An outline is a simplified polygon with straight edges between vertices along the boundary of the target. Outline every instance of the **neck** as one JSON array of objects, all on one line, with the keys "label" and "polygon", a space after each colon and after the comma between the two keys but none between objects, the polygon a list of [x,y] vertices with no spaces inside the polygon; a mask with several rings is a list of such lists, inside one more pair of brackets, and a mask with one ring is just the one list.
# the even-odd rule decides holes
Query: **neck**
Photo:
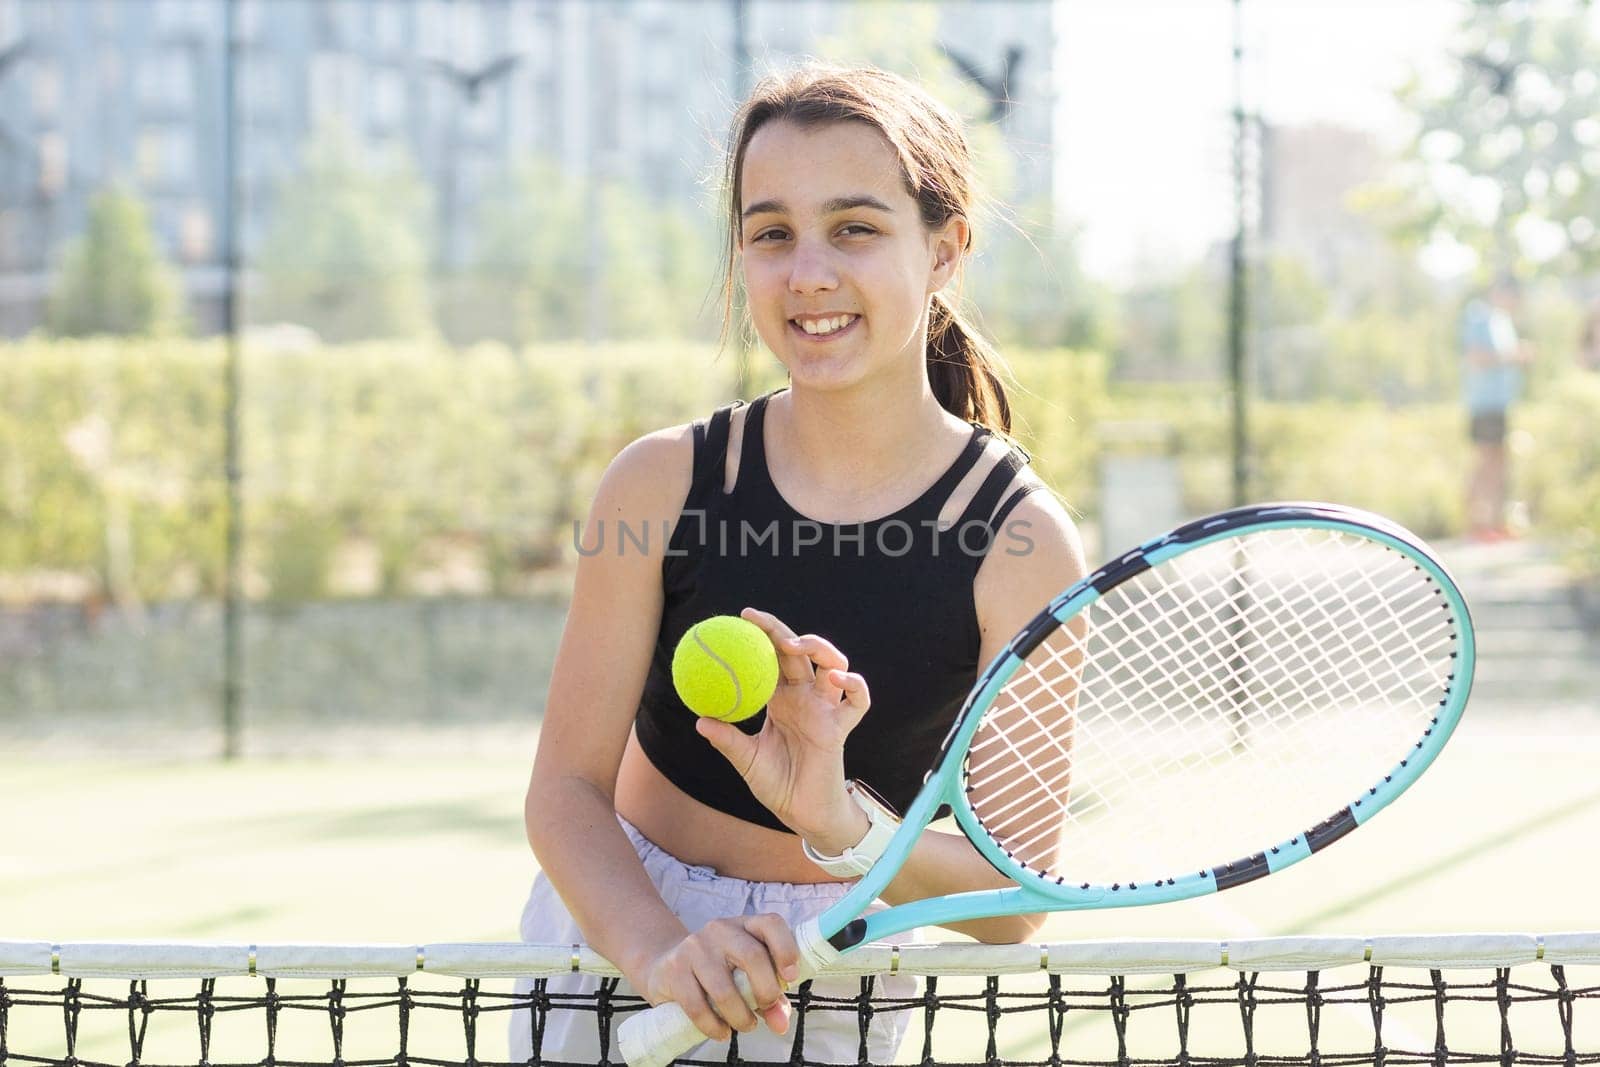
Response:
[{"label": "neck", "polygon": [[930,452],[936,452],[960,421],[941,407],[919,366],[922,389],[913,391],[901,383],[890,389],[865,387],[825,392],[791,387],[774,396],[767,409],[779,452],[790,459],[783,465],[804,469],[806,478],[822,490],[847,496],[863,496],[904,481],[912,472],[926,468]]}]

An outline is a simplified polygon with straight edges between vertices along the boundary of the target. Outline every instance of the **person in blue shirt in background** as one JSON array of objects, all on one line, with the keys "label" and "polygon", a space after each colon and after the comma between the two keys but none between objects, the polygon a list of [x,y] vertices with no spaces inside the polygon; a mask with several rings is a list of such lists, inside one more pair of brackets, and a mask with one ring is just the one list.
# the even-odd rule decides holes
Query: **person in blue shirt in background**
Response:
[{"label": "person in blue shirt in background", "polygon": [[1475,450],[1468,484],[1466,506],[1469,538],[1482,542],[1500,541],[1510,536],[1505,523],[1508,475],[1506,440],[1508,411],[1521,394],[1524,367],[1530,357],[1527,345],[1519,339],[1513,317],[1520,303],[1520,287],[1514,276],[1499,275],[1485,297],[1469,301],[1463,311],[1461,331],[1464,398],[1469,417],[1469,434]]},{"label": "person in blue shirt in background", "polygon": [[1583,333],[1580,339],[1578,355],[1578,364],[1581,369],[1593,372],[1600,372],[1600,297],[1591,304]]}]

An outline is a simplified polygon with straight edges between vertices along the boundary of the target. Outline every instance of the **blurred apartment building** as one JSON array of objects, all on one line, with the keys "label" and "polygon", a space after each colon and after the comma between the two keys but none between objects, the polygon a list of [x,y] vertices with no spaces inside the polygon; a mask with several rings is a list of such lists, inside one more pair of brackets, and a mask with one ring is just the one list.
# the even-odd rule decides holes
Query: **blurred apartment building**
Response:
[{"label": "blurred apartment building", "polygon": [[[17,336],[37,326],[62,247],[82,230],[93,193],[117,182],[145,201],[165,255],[181,270],[194,322],[205,332],[219,328],[226,127],[235,131],[237,233],[246,269],[271,213],[275,189],[295,174],[302,146],[319,125],[339,121],[373,149],[403,147],[435,194],[439,268],[449,270],[463,253],[458,218],[514,162],[541,155],[570,173],[627,180],[662,202],[705,203],[733,102],[758,72],[848,33],[865,4],[841,0],[0,0],[0,335]],[[953,0],[933,6],[943,62],[996,99],[991,114],[1011,146],[1017,198],[1048,197],[1054,181],[1053,22],[1051,0]],[[223,31],[230,16],[234,26],[235,107],[225,103]]]}]

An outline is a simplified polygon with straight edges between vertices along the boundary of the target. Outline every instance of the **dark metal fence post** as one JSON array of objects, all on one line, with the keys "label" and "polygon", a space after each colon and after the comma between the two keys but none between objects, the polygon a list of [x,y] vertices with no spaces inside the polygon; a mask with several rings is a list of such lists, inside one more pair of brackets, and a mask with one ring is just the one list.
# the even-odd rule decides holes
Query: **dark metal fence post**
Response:
[{"label": "dark metal fence post", "polygon": [[[750,57],[749,53],[747,0],[731,0],[733,24],[733,73],[734,107],[741,106],[749,91]],[[751,391],[751,352],[742,324],[742,300],[738,300],[731,310],[736,319],[731,336],[735,349],[736,373],[735,396],[748,399]]]},{"label": "dark metal fence post", "polygon": [[236,32],[237,0],[224,0],[222,42],[222,151],[221,244],[223,280],[221,309],[225,342],[224,384],[225,456],[225,548],[223,590],[223,648],[221,704],[224,760],[233,760],[241,756],[242,632],[242,532],[243,516],[240,425],[240,398],[242,389],[237,294],[239,271],[235,197],[237,176],[236,139]]},{"label": "dark metal fence post", "polygon": [[1243,88],[1243,37],[1242,0],[1232,0],[1234,20],[1233,40],[1234,116],[1234,181],[1236,228],[1230,251],[1230,289],[1228,327],[1228,368],[1231,390],[1231,493],[1234,506],[1248,502],[1249,486],[1246,326],[1248,314],[1246,269],[1246,240],[1248,223],[1246,185],[1247,118]]}]

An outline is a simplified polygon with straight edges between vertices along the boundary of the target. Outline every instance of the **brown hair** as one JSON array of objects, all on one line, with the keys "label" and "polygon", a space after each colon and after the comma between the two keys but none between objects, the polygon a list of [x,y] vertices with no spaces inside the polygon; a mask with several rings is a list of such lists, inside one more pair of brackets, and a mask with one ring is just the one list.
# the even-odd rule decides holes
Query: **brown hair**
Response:
[{"label": "brown hair", "polygon": [[[741,221],[742,169],[749,142],[758,129],[771,121],[786,121],[805,127],[837,122],[863,122],[877,129],[897,153],[906,190],[917,203],[922,222],[931,230],[958,214],[970,222],[965,252],[972,248],[971,217],[975,194],[970,154],[957,117],[920,88],[894,74],[871,68],[845,69],[810,64],[785,75],[769,75],[758,84],[733,119],[723,184],[727,195],[727,238],[724,248],[724,341],[732,321],[736,290],[735,265]],[[1011,429],[1011,410],[1001,378],[1005,363],[941,292],[931,296],[926,358],[930,384],[941,405],[950,413],[1008,435]]]}]

